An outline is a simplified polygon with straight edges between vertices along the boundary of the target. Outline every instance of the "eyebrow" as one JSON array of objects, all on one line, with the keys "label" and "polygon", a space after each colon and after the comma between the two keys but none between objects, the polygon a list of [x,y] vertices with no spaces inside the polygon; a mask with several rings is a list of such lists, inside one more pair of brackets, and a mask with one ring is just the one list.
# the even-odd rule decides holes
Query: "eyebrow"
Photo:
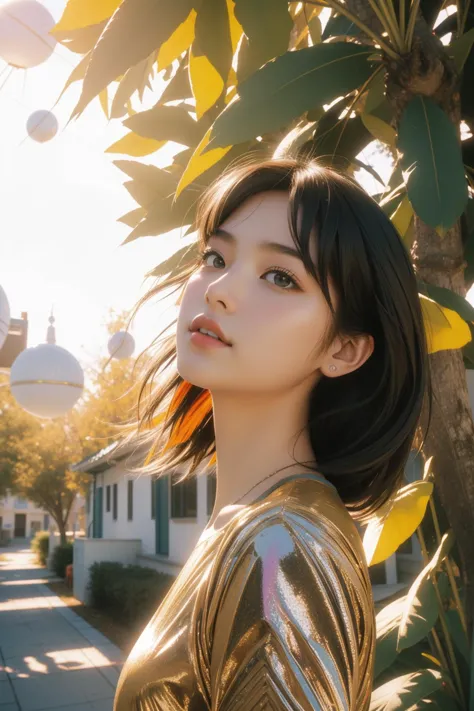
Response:
[{"label": "eyebrow", "polygon": [[[262,241],[258,246],[261,250],[273,252],[295,257],[302,262],[301,254],[293,247],[279,243],[270,241]],[[217,228],[209,235],[209,239],[212,237],[218,237],[233,245],[237,243],[237,238],[229,232],[221,228]]]}]

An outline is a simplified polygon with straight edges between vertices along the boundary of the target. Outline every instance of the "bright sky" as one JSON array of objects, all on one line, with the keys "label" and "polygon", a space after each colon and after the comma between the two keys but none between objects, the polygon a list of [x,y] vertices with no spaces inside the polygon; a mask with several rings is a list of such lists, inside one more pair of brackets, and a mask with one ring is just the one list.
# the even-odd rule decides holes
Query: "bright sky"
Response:
[{"label": "bright sky", "polygon": [[[118,119],[108,123],[97,98],[92,102],[80,118],[65,127],[80,92],[79,82],[71,86],[54,109],[60,128],[54,139],[42,145],[28,138],[25,125],[28,117],[36,109],[52,109],[70,73],[80,57],[58,44],[52,56],[44,64],[26,71],[15,69],[2,87],[10,69],[0,59],[0,101],[2,128],[0,135],[0,191],[1,195],[0,226],[0,282],[8,296],[12,317],[19,318],[22,311],[27,311],[29,320],[29,347],[45,342],[50,310],[54,304],[57,343],[69,350],[85,365],[108,353],[105,321],[110,306],[117,311],[131,308],[151,284],[151,280],[144,281],[144,275],[190,239],[180,241],[177,233],[161,237],[146,237],[120,247],[131,230],[116,219],[138,206],[121,184],[128,179],[111,161],[127,157],[103,153],[105,149],[128,131]],[[161,305],[156,303],[138,314],[130,330],[137,342],[136,355],[151,342],[164,325]],[[65,0],[44,0],[44,4],[58,21],[65,4]],[[153,102],[153,93],[147,90],[148,108]],[[146,162],[158,162],[151,155]]]}]

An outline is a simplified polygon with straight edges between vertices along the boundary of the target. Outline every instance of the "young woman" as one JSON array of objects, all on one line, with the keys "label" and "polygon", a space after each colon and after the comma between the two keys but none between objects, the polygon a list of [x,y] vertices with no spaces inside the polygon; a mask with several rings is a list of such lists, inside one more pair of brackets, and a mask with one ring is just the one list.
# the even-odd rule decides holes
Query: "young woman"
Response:
[{"label": "young woman", "polygon": [[211,454],[217,462],[217,490],[213,514],[196,547],[132,651],[122,671],[116,694],[115,711],[258,711],[368,711],[373,681],[375,626],[370,580],[356,521],[365,522],[399,487],[424,405],[431,400],[425,333],[415,277],[405,245],[382,210],[354,181],[307,160],[286,159],[236,167],[221,177],[205,194],[198,209],[199,256],[158,289],[184,285],[176,330],[163,341],[161,354],[145,377],[145,383],[161,370],[167,375],[140,421],[149,423],[168,404],[151,469],[159,475],[191,462],[186,478]]}]

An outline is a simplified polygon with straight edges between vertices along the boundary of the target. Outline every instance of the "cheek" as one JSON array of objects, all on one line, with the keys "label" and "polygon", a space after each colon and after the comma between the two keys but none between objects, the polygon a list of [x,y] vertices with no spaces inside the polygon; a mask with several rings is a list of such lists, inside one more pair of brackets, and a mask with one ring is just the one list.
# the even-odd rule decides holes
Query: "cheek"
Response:
[{"label": "cheek", "polygon": [[281,303],[276,309],[274,304],[270,307],[253,314],[253,322],[248,331],[249,335],[248,341],[244,345],[244,351],[250,362],[257,364],[261,375],[271,362],[270,376],[287,379],[297,378],[310,372],[314,368],[314,363],[311,357],[324,332],[325,322],[325,312],[315,308],[315,304],[306,303],[295,304],[288,298],[287,303]]}]

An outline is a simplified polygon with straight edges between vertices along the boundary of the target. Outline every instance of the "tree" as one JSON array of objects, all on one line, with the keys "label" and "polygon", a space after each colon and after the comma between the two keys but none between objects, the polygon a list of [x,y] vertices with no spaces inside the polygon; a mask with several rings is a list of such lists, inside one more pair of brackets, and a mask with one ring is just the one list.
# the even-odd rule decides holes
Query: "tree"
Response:
[{"label": "tree", "polygon": [[[70,414],[70,421],[82,444],[82,457],[85,457],[105,447],[120,438],[124,425],[134,419],[138,398],[140,366],[139,361],[132,358],[118,360],[103,356],[98,362],[87,369],[89,387],[77,407]],[[110,309],[107,319],[107,332],[110,337],[117,332],[127,330],[129,315],[127,311],[117,313]]]},{"label": "tree", "polygon": [[0,419],[0,491],[4,494],[8,490],[20,494],[48,512],[56,522],[63,544],[66,540],[66,531],[69,514],[76,495],[84,492],[87,480],[84,475],[70,471],[71,461],[78,457],[81,450],[80,444],[76,437],[72,436],[63,418],[42,421],[23,410],[14,399],[7,387],[7,380],[3,375],[0,392],[0,408],[2,412]]},{"label": "tree", "polygon": [[[196,197],[226,166],[244,153],[267,157],[289,149],[325,159],[353,172],[361,168],[360,152],[375,138],[388,147],[395,163],[388,185],[381,184],[379,199],[411,251],[418,278],[423,309],[432,333],[429,339],[435,395],[433,422],[424,455],[434,457],[434,469],[441,498],[460,548],[471,616],[474,608],[474,431],[464,369],[474,367],[473,325],[474,310],[464,297],[474,278],[474,139],[471,132],[474,127],[474,12],[468,0],[459,0],[452,14],[440,15],[445,3],[437,0],[309,0],[289,3],[284,0],[125,0],[100,5],[90,0],[70,0],[54,32],[59,42],[84,56],[68,81],[82,80],[82,92],[72,116],[77,117],[97,95],[111,118],[121,118],[129,132],[107,151],[135,157],[149,156],[171,140],[184,146],[165,169],[134,160],[115,160],[115,164],[130,178],[125,185],[140,206],[120,219],[133,229],[124,243],[149,235],[159,235],[181,225],[193,225]],[[152,108],[141,112],[132,106],[131,97],[140,102],[156,71],[170,80]],[[194,257],[195,244],[179,250],[151,273],[160,276],[175,270],[179,261]],[[331,14],[328,23],[322,22],[322,10]],[[461,126],[469,130],[461,142]],[[104,100],[112,89],[112,102]],[[361,166],[376,175],[370,165]]]},{"label": "tree", "polygon": [[[89,485],[90,475],[71,471],[71,465],[111,443],[120,437],[120,425],[124,425],[130,418],[137,401],[137,378],[134,374],[136,363],[132,358],[121,360],[101,358],[98,364],[89,368],[90,384],[79,405],[64,416],[48,420],[41,420],[23,410],[18,404],[7,387],[7,377],[3,374],[0,388],[0,495],[8,490],[21,494],[46,510],[56,522],[63,544],[66,540],[67,522],[72,505],[77,494],[85,494]],[[126,327],[127,312],[116,314],[110,311],[106,328],[110,335]]]}]

